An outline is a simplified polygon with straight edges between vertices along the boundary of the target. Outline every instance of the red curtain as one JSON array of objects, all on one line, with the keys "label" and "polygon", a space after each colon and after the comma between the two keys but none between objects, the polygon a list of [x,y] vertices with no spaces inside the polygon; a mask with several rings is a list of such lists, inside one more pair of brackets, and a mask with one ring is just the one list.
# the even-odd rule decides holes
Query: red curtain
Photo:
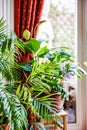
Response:
[{"label": "red curtain", "polygon": [[25,29],[29,30],[31,33],[31,37],[36,37],[38,30],[38,26],[35,30],[35,34],[34,32],[34,29],[36,26],[39,21],[40,23],[40,19],[41,17],[44,4],[44,1],[46,0],[14,0],[14,30],[16,34],[19,38],[22,38],[23,32]]}]

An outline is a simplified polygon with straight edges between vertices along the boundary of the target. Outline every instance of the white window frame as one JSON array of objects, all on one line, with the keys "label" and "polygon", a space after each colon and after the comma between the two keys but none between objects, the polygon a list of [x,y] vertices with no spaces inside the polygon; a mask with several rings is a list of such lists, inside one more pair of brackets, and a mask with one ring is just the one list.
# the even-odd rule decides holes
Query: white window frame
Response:
[{"label": "white window frame", "polygon": [[[86,44],[87,40],[87,15],[86,17],[87,13],[86,15],[87,9],[87,0],[77,0],[77,49],[78,47],[77,51],[77,55],[78,59],[81,64],[84,63],[85,60],[87,60],[87,48],[86,46],[87,42]],[[86,130],[87,128],[87,105],[86,101],[87,95],[86,96],[87,91],[86,82],[87,81],[86,76],[83,76],[82,80],[78,80],[77,88],[78,88],[77,98],[76,113],[77,121],[76,123],[68,124],[68,130]],[[83,66],[84,68],[84,65]]]}]

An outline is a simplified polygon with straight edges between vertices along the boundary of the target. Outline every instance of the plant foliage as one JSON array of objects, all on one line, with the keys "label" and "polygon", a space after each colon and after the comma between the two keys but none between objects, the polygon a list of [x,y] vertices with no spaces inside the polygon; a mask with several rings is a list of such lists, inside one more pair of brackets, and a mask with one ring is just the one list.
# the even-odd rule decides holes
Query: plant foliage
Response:
[{"label": "plant foliage", "polygon": [[[54,105],[55,107],[56,100],[52,96],[58,93],[61,93],[62,97],[68,99],[68,94],[65,88],[64,89],[61,83],[61,80],[65,80],[64,79],[67,73],[81,77],[81,73],[86,73],[78,64],[74,62],[74,57],[66,52],[66,48],[60,48],[56,51],[55,49],[50,50],[47,46],[41,47],[41,42],[33,38],[30,39],[30,34],[28,31],[24,32],[23,36],[25,37],[27,41],[23,41],[23,40],[16,37],[15,34],[11,33],[7,27],[6,23],[2,18],[0,21],[0,125],[5,124],[11,123],[11,130],[26,130],[26,128],[33,129],[33,125],[34,123],[38,125],[40,127],[44,128],[41,124],[37,122],[37,116],[45,119],[46,120],[50,120],[50,119],[54,113],[55,117],[55,120],[58,125],[59,121],[59,117],[56,111]],[[29,120],[30,116],[29,110],[32,110],[33,113],[36,121],[29,124]]]}]

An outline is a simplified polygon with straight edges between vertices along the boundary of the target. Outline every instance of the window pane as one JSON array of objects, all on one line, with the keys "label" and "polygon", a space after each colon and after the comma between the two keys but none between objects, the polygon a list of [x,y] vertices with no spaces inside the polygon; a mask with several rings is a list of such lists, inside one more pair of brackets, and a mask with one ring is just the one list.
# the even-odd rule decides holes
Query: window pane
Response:
[{"label": "window pane", "polygon": [[[61,47],[68,47],[70,48],[70,52],[68,49],[69,52],[74,54],[76,56],[77,47],[76,38],[76,23],[77,19],[76,14],[77,10],[76,5],[77,1],[75,0],[45,0],[45,4],[42,17],[42,20],[46,20],[46,22],[44,24],[40,25],[38,36],[38,39],[42,41],[47,40],[49,40],[50,44],[48,45],[50,48]],[[70,99],[69,101],[65,101],[64,106],[65,111],[67,111],[69,113],[68,118],[68,122],[71,123],[75,123],[76,121],[76,84],[77,82],[76,77],[72,76],[71,75],[69,82],[65,84],[69,86],[68,87],[70,94]]]},{"label": "window pane", "polygon": [[[52,47],[64,46],[65,48],[65,46],[71,48],[71,52],[75,55],[76,41],[75,42],[76,38],[76,10],[77,12],[76,7],[76,0],[51,0],[50,10],[49,13],[49,17],[53,30],[54,37],[51,43],[52,43]],[[75,84],[74,84],[76,80],[76,78],[75,77],[71,77],[69,82],[68,85],[69,85],[70,99],[69,101],[65,101],[64,106],[65,111],[67,111],[69,113],[68,118],[68,122],[71,123],[75,123],[76,121],[76,91]]]}]

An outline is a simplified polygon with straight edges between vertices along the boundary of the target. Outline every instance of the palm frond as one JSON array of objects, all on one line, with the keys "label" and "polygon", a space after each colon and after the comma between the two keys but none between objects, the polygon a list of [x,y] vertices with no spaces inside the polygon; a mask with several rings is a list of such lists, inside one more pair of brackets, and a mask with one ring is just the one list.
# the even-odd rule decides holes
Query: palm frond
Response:
[{"label": "palm frond", "polygon": [[8,28],[6,24],[6,21],[2,18],[1,17],[0,22],[0,41],[3,41],[1,39],[6,38],[4,37],[8,32]]},{"label": "palm frond", "polygon": [[13,49],[9,50],[11,51],[5,50],[2,55],[2,52],[0,55],[0,72],[1,72],[3,77],[7,79],[6,80],[10,81],[16,79],[14,80],[19,80],[20,75],[19,77],[20,73],[20,69],[19,65],[15,62],[14,57],[14,50]]},{"label": "palm frond", "polygon": [[[54,115],[59,117],[57,114],[57,113],[54,108],[52,104],[56,103],[55,102],[55,101],[52,97],[51,99],[49,95],[49,97],[43,96],[44,97],[37,98],[33,98],[33,104],[35,108],[37,114],[42,117],[45,121],[49,121],[51,119],[52,115]],[[44,98],[44,99],[43,100],[43,98]]]},{"label": "palm frond", "polygon": [[21,103],[20,102],[18,98],[13,94],[7,91],[5,87],[1,84],[0,87],[0,104],[2,104],[4,113],[6,116],[8,120],[8,122],[10,122],[10,120],[13,125],[15,130],[23,130],[24,126],[26,129],[27,125],[27,113],[25,109]]},{"label": "palm frond", "polygon": [[21,39],[18,39],[14,40],[14,45],[18,47],[16,48],[18,48],[22,51],[21,52],[25,53],[25,48],[24,43]]},{"label": "palm frond", "polygon": [[13,42],[13,41],[16,37],[10,30],[7,24],[6,25],[6,21],[2,18],[1,20],[0,18],[0,44],[1,52],[3,53],[6,49],[7,47],[8,49],[9,51],[11,47],[11,46]]},{"label": "palm frond", "polygon": [[32,88],[26,88],[26,85],[21,86],[21,83],[17,88],[16,94],[20,99],[21,103],[23,103],[26,107],[27,109],[31,108],[33,112],[37,114],[39,116],[43,118],[47,121],[51,118],[52,114],[55,114],[53,115],[58,116],[56,112],[54,107],[55,103],[56,102],[54,98],[50,97],[54,94],[48,94],[50,95],[46,94],[48,95],[43,95],[44,90],[42,91],[41,92],[42,88],[41,90],[39,86],[38,89],[34,88],[30,87]]}]

